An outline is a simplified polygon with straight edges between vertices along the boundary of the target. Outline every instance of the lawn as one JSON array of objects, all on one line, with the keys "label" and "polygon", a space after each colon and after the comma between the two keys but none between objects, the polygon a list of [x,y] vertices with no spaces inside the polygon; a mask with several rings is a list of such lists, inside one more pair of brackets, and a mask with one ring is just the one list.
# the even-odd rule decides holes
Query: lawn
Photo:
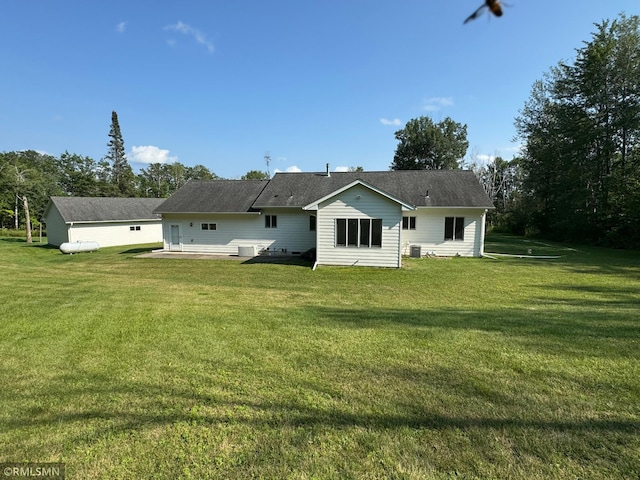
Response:
[{"label": "lawn", "polygon": [[559,255],[559,259],[405,259],[403,269],[320,267],[314,272],[309,264],[214,260],[138,258],[141,248],[107,248],[91,254],[63,255],[57,250],[11,238],[0,238],[0,462],[65,462],[68,479],[286,478],[299,479],[481,479],[640,478],[640,253],[558,245],[509,237],[487,237],[486,250],[495,253]]}]

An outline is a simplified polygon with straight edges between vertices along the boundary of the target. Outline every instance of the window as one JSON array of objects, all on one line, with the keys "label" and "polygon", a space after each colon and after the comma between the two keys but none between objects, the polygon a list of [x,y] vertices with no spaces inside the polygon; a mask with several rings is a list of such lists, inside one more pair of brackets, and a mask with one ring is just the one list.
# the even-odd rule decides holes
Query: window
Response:
[{"label": "window", "polygon": [[207,231],[217,230],[217,224],[215,223],[202,223],[201,226],[201,230],[205,231],[209,230]]},{"label": "window", "polygon": [[405,230],[415,230],[416,228],[416,218],[415,216],[411,216],[409,217],[403,217],[402,220],[402,229]]},{"label": "window", "polygon": [[130,226],[130,231],[140,231],[141,229],[141,227],[139,226]]},{"label": "window", "polygon": [[445,217],[445,240],[464,240],[464,217]]},{"label": "window", "polygon": [[346,219],[336,219],[336,246],[346,246]]},{"label": "window", "polygon": [[372,226],[371,239],[371,247],[382,247],[382,219],[371,219]]},{"label": "window", "polygon": [[355,247],[382,247],[382,219],[336,219],[336,246]]},{"label": "window", "polygon": [[277,216],[275,215],[265,215],[265,228],[277,228]]},{"label": "window", "polygon": [[309,230],[312,231],[316,231],[317,227],[317,217],[315,216],[310,216],[309,219]]},{"label": "window", "polygon": [[358,240],[358,219],[347,219],[347,242],[348,246],[353,246],[357,247],[359,243]]}]

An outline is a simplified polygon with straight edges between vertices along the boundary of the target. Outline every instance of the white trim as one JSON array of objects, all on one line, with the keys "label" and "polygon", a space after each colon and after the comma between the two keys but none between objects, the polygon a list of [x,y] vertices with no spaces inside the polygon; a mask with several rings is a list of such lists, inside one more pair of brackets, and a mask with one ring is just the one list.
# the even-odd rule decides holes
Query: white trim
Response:
[{"label": "white trim", "polygon": [[360,185],[400,205],[404,209],[411,210],[415,210],[416,207],[405,202],[361,180],[357,180],[353,182],[303,207],[301,208],[304,210],[317,210],[319,204],[344,192],[358,185]]},{"label": "white trim", "polygon": [[161,222],[163,218],[159,217],[155,219],[138,219],[116,220],[103,220],[97,221],[99,220],[93,221],[89,220],[77,221],[65,221],[66,224],[72,226],[75,224],[89,224],[112,223],[131,223],[154,222]]},{"label": "white trim", "polygon": [[432,210],[439,209],[473,209],[482,210],[495,209],[495,207],[488,207],[484,206],[480,207],[476,206],[418,206],[414,209],[416,210],[423,209],[428,209]]},{"label": "white trim", "polygon": [[184,215],[182,214],[191,215],[260,215],[261,213],[260,211],[254,212],[227,212],[205,211],[195,211],[191,212],[185,211],[186,212],[160,211],[154,210],[154,213],[161,215],[165,214],[174,215]]}]

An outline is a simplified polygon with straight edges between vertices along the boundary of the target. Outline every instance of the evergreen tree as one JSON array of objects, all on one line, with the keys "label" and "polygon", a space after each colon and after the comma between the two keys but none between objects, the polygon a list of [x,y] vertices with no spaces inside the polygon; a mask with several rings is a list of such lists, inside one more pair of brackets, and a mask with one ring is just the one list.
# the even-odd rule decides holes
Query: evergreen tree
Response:
[{"label": "evergreen tree", "polygon": [[126,158],[124,143],[119,124],[117,113],[113,110],[111,126],[109,134],[110,140],[107,145],[109,149],[105,158],[111,162],[111,183],[117,187],[118,195],[127,197],[130,196],[135,196],[135,176]]},{"label": "evergreen tree", "polygon": [[536,82],[531,97],[516,120],[516,128],[524,146],[523,170],[525,191],[531,200],[527,206],[533,214],[531,226],[546,235],[569,241],[579,240],[621,246],[640,246],[640,212],[637,207],[640,202],[638,187],[640,183],[640,31],[639,16],[627,17],[623,14],[616,20],[596,24],[597,30],[583,47],[578,49],[574,63],[561,63],[550,71],[543,81]]}]

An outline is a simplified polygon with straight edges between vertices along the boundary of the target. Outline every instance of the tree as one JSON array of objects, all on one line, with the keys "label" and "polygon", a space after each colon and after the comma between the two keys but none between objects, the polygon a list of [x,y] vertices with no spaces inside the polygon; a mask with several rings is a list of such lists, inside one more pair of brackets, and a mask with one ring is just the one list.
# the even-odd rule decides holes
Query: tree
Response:
[{"label": "tree", "polygon": [[118,193],[122,196],[135,196],[135,176],[126,158],[124,143],[119,124],[117,113],[113,110],[112,115],[112,120],[109,134],[110,140],[107,145],[109,149],[105,158],[111,162],[111,183],[117,187]]},{"label": "tree", "polygon": [[526,221],[519,210],[522,192],[520,158],[514,158],[510,161],[503,160],[499,155],[486,164],[479,165],[475,163],[470,165],[484,189],[496,208],[488,212],[487,221],[493,228],[520,234],[525,234]]},{"label": "tree", "polygon": [[[52,156],[39,153],[32,150],[14,152],[0,153],[0,221],[3,226],[11,219],[13,228],[19,228],[21,224],[19,212],[21,208],[25,206],[25,198],[27,198],[30,206],[29,211],[34,213],[35,217],[29,217],[28,221],[35,224],[43,213],[50,196],[62,193],[59,187],[59,174],[56,159]],[[24,227],[29,226],[25,218]]]},{"label": "tree", "polygon": [[627,18],[623,13],[617,20],[599,23],[591,40],[578,50],[574,63],[560,63],[534,85],[531,96],[515,121],[519,138],[523,140],[523,187],[529,199],[527,206],[533,213],[531,226],[550,236],[565,240],[577,240],[628,246],[640,246],[640,213],[637,208],[640,198],[637,187],[640,182],[640,19],[636,16]]},{"label": "tree", "polygon": [[242,180],[269,180],[270,176],[268,172],[264,171],[255,170],[251,170],[241,177]]},{"label": "tree", "polygon": [[467,134],[467,126],[454,122],[449,116],[440,122],[436,123],[428,117],[424,116],[408,121],[405,128],[395,132],[395,136],[399,143],[396,149],[391,169],[396,170],[452,169],[458,168],[461,160],[465,155],[468,147]]},{"label": "tree", "polygon": [[73,196],[100,196],[100,189],[97,177],[97,165],[95,161],[89,157],[85,157],[65,151],[60,157],[59,161],[60,177],[60,185],[65,194]]},{"label": "tree", "polygon": [[148,197],[163,198],[168,197],[189,180],[209,180],[219,178],[217,175],[213,174],[205,167],[201,165],[197,165],[194,167],[187,167],[178,162],[170,164],[155,163],[151,164],[145,169],[141,169],[140,173],[137,178],[138,182],[138,189],[142,196]]},{"label": "tree", "polygon": [[220,179],[220,177],[214,173],[213,173],[206,167],[202,165],[196,165],[193,167],[187,167],[187,175],[190,180],[207,180]]}]

